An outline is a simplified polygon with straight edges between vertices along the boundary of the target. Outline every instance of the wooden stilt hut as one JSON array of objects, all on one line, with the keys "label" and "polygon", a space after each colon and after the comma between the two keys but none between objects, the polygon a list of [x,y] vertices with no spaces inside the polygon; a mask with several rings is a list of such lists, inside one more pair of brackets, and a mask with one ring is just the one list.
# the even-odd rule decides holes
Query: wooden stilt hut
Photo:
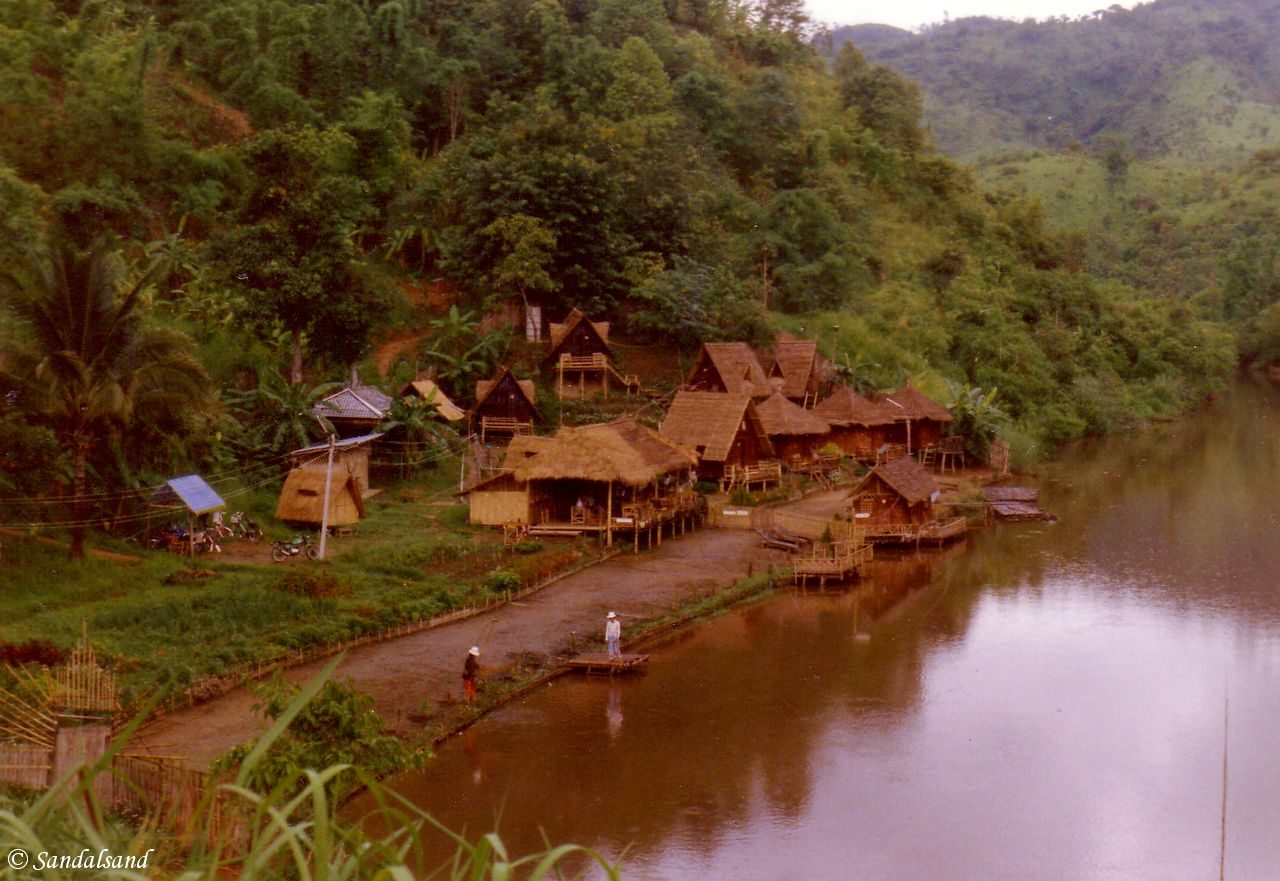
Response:
[{"label": "wooden stilt hut", "polygon": [[752,397],[746,393],[737,394],[680,390],[676,395],[659,429],[663,437],[695,450],[699,456],[699,478],[720,480],[725,487],[775,482],[781,479],[781,467]]},{"label": "wooden stilt hut", "polygon": [[889,438],[889,430],[897,417],[896,412],[886,412],[893,408],[880,402],[872,402],[852,389],[841,386],[814,407],[813,413],[827,421],[831,427],[830,440],[848,454],[864,462],[876,462],[876,452]]},{"label": "wooden stilt hut", "polygon": [[720,392],[763,398],[771,394],[773,389],[755,351],[744,342],[722,342],[718,343],[704,343],[685,382],[684,388],[691,391]]},{"label": "wooden stilt hut", "polygon": [[517,380],[508,368],[504,367],[494,379],[478,381],[476,385],[476,402],[469,413],[469,428],[471,433],[479,435],[482,443],[508,440],[513,436],[531,434],[538,417],[535,400],[535,387],[532,380]]},{"label": "wooden stilt hut", "polygon": [[757,405],[758,412],[777,457],[795,470],[809,470],[809,464],[819,460],[821,447],[828,442],[831,431],[830,424],[812,411],[804,409],[787,397],[783,391],[779,391]]},{"label": "wooden stilt hut", "polygon": [[602,533],[610,544],[616,532],[630,533],[637,543],[641,534],[661,529],[664,524],[694,515],[700,498],[688,490],[688,478],[697,461],[695,454],[631,419],[609,423],[562,429],[554,436],[509,452],[503,472],[463,491],[470,499],[470,522],[491,525],[526,524],[531,535]]},{"label": "wooden stilt hut", "polygon": [[908,456],[921,451],[936,449],[941,442],[947,426],[954,420],[951,413],[907,382],[902,388],[882,398],[880,402],[897,412],[897,418],[890,430],[889,442],[906,444]]},{"label": "wooden stilt hut", "polygon": [[915,459],[904,456],[876,466],[856,484],[850,493],[852,515],[855,523],[865,529],[868,540],[882,542],[918,542],[922,540],[942,541],[964,532],[964,518],[939,519],[933,509],[940,493],[932,477]]},{"label": "wooden stilt hut", "polygon": [[557,395],[562,399],[568,396],[581,398],[597,390],[607,398],[611,383],[629,391],[639,390],[638,377],[622,374],[617,368],[614,354],[608,343],[610,323],[590,321],[580,310],[574,308],[562,323],[553,323],[550,330],[551,348],[543,363],[545,368],[554,372]]}]

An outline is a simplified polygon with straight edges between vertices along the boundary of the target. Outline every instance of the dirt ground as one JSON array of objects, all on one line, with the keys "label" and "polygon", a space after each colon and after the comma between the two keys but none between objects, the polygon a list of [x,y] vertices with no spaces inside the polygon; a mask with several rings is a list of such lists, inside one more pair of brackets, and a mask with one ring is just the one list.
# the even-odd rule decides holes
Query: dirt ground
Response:
[{"label": "dirt ground", "polygon": [[[691,597],[725,588],[753,571],[784,562],[783,554],[761,548],[754,532],[732,529],[706,529],[664,541],[660,548],[635,555],[627,552],[560,580],[523,601],[510,603],[485,614],[386,642],[361,647],[349,652],[336,673],[375,698],[378,710],[393,730],[408,731],[421,711],[461,696],[461,666],[470,645],[481,643],[482,678],[509,669],[518,658],[556,656],[582,646],[584,639],[601,639],[606,612],[617,609],[623,619],[623,646],[627,637],[627,623],[662,615]],[[210,760],[255,735],[265,727],[251,709],[256,697],[244,687],[210,701],[163,716],[143,727],[130,751],[186,757],[192,767],[207,768]],[[846,491],[836,490],[789,504],[789,510],[828,514],[840,508]],[[301,682],[315,675],[327,661],[320,661],[289,670],[289,677]]]}]

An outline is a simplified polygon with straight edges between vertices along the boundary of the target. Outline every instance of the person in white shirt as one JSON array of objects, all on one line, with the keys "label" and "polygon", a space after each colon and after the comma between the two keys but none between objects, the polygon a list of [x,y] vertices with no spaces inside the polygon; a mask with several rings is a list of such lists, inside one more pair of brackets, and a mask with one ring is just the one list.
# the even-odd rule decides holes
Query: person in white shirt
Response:
[{"label": "person in white shirt", "polygon": [[610,611],[607,616],[605,631],[605,638],[608,650],[608,655],[609,659],[619,659],[621,656],[619,645],[621,633],[621,625],[616,612]]}]

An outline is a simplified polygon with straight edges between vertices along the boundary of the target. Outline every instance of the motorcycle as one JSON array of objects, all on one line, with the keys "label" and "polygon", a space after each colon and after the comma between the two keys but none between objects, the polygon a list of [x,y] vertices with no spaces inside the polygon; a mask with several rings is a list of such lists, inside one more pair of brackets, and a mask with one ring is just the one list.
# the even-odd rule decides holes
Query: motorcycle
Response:
[{"label": "motorcycle", "polygon": [[316,560],[319,556],[319,547],[312,543],[306,536],[295,536],[293,540],[288,542],[278,541],[273,541],[271,553],[273,561],[280,562],[288,558],[303,555],[310,560]]},{"label": "motorcycle", "polygon": [[252,542],[261,537],[263,533],[259,525],[253,520],[248,518],[243,511],[237,511],[231,515],[229,521],[232,532],[238,537],[244,538]]}]

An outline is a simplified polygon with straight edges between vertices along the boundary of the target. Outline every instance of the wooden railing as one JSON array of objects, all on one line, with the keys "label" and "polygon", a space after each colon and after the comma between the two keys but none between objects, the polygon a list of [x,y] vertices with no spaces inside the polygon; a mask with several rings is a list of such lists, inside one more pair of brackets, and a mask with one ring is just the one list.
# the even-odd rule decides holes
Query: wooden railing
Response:
[{"label": "wooden railing", "polygon": [[751,466],[729,466],[721,482],[722,491],[726,491],[739,487],[750,489],[752,485],[757,484],[780,483],[782,478],[782,466],[780,461],[770,461]]},{"label": "wooden railing", "polygon": [[481,416],[481,442],[483,443],[488,434],[517,435],[532,435],[532,422],[523,422],[515,418],[507,417],[501,417]]}]

